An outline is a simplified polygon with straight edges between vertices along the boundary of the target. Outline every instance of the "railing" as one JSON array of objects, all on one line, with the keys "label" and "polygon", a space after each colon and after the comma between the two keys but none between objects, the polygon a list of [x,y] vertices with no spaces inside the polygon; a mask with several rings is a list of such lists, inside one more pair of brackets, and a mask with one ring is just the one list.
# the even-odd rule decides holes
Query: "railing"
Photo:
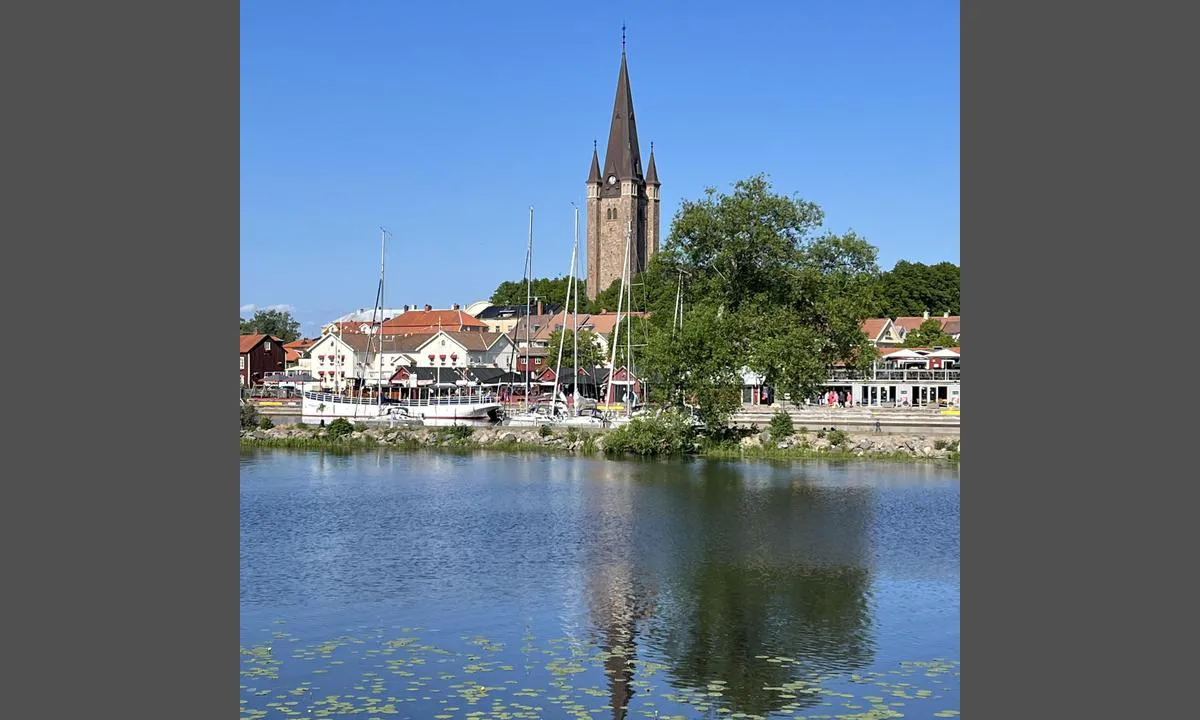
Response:
[{"label": "railing", "polygon": [[960,382],[960,369],[941,369],[937,370],[917,369],[880,369],[863,373],[854,370],[842,369],[835,369],[830,372],[828,381],[851,380],[867,381],[918,382]]},{"label": "railing", "polygon": [[[473,396],[446,396],[405,400],[389,400],[385,398],[381,405],[385,406],[422,407],[441,405],[460,405],[484,403],[499,403],[495,396],[489,394]],[[347,404],[369,405],[373,406],[379,404],[379,400],[375,398],[365,398],[337,395],[327,393],[305,392],[303,396],[307,399],[323,402],[333,402]]]}]

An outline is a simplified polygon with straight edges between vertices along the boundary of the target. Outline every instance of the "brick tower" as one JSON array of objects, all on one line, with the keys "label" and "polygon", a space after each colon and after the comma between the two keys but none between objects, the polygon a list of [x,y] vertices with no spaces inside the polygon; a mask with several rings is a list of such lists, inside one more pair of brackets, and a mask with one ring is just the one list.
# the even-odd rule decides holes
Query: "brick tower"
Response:
[{"label": "brick tower", "polygon": [[660,235],[660,189],[652,147],[647,168],[643,175],[623,37],[621,61],[607,147],[602,170],[595,145],[587,185],[586,236],[587,254],[587,295],[590,300],[622,276],[627,232],[632,224],[630,256],[632,273],[642,272],[658,248]]}]

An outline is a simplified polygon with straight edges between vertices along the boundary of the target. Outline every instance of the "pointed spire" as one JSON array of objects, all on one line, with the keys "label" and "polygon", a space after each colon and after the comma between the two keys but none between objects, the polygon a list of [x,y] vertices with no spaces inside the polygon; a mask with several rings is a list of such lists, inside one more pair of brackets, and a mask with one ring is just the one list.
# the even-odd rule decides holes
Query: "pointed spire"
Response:
[{"label": "pointed spire", "polygon": [[658,186],[662,185],[661,184],[658,179],[654,155],[653,140],[651,143],[651,151],[649,157],[647,170],[645,179],[647,184]]},{"label": "pointed spire", "polygon": [[597,146],[595,139],[593,143],[594,146],[590,172],[587,180],[587,184],[595,184],[600,185],[602,181],[598,159]]},{"label": "pointed spire", "polygon": [[610,132],[604,163],[604,177],[615,176],[620,180],[643,179],[630,83],[628,74],[626,57],[623,46],[616,97],[614,103]]}]

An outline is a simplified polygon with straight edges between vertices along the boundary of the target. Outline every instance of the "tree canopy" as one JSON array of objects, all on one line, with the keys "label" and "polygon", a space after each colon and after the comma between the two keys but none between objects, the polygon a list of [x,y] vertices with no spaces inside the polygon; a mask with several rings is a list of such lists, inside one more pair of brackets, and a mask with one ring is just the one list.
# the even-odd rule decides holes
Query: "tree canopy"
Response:
[{"label": "tree canopy", "polygon": [[[539,299],[545,304],[563,305],[567,302],[569,274],[554,278],[535,278],[530,282],[534,304]],[[527,299],[527,288],[525,279],[500,282],[489,301],[496,305],[514,305],[523,306]],[[586,281],[579,278],[578,283],[581,312],[585,312],[586,296]]]},{"label": "tree canopy", "polygon": [[933,314],[949,313],[956,316],[960,311],[960,268],[952,263],[946,262],[929,265],[901,260],[889,271],[882,273],[878,287],[879,316],[893,318],[907,316],[918,316],[927,311]]},{"label": "tree canopy", "polygon": [[[580,368],[593,368],[607,363],[599,343],[599,339],[596,333],[585,329],[579,329],[578,362]],[[561,339],[562,344],[562,361],[563,367],[571,367],[575,361],[575,350],[573,345],[574,331],[571,327],[553,331],[548,340],[548,362],[557,362]]]},{"label": "tree canopy", "polygon": [[940,318],[931,318],[924,321],[918,328],[906,334],[904,346],[909,347],[956,347],[958,343],[949,334],[945,333]]},{"label": "tree canopy", "polygon": [[242,334],[266,334],[271,335],[285,342],[290,342],[300,337],[300,323],[294,319],[288,311],[269,309],[257,310],[249,320],[242,318],[240,325]]},{"label": "tree canopy", "polygon": [[[730,195],[709,187],[702,199],[683,202],[673,221],[670,235],[644,275],[652,315],[643,364],[659,388],[675,398],[695,400],[709,423],[723,421],[739,404],[742,368],[759,372],[778,390],[798,398],[815,394],[826,380],[830,367],[842,361],[868,367],[877,352],[861,331],[862,321],[877,311],[876,291],[879,280],[875,248],[852,231],[839,235],[822,229],[823,213],[817,204],[775,193],[764,175],[736,182]],[[682,271],[684,318],[681,328],[673,327],[675,294]]]}]

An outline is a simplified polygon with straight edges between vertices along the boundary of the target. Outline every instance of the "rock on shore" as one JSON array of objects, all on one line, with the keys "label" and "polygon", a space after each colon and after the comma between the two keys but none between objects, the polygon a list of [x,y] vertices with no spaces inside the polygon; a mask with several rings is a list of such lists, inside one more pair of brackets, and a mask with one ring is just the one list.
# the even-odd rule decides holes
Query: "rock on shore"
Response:
[{"label": "rock on shore", "polygon": [[[917,434],[892,435],[868,432],[835,434],[809,432],[779,439],[771,438],[768,430],[744,437],[736,445],[743,453],[751,456],[776,453],[801,455],[846,454],[860,457],[881,456],[907,456],[915,458],[944,459],[961,452],[960,438]],[[453,428],[372,428],[347,434],[349,441],[365,441],[382,446],[409,447],[476,447],[480,448],[526,446],[569,452],[600,452],[604,450],[605,433],[593,431],[568,432],[560,429],[544,436],[537,428],[499,427],[472,427],[468,435],[465,430]],[[325,429],[280,425],[267,430],[259,429],[241,430],[241,438],[248,441],[332,441]]]}]

